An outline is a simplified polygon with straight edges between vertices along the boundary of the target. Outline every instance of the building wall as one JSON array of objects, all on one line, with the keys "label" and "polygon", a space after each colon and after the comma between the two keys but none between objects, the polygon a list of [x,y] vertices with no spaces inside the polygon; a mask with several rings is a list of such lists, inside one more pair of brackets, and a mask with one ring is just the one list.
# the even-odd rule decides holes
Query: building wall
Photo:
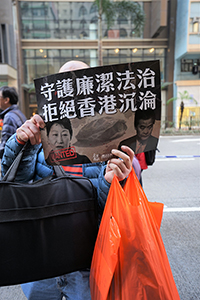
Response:
[{"label": "building wall", "polygon": [[177,14],[176,33],[176,38],[175,55],[175,59],[179,58],[184,55],[187,51],[187,46],[188,26],[188,20],[189,4],[189,0],[177,0]]},{"label": "building wall", "polygon": [[[200,48],[200,35],[198,34],[200,30],[200,1],[191,1],[190,8],[190,18],[194,19],[193,20],[193,24],[192,25],[190,21],[190,25],[189,32],[192,31],[194,31],[194,34],[190,34],[189,37],[189,45],[197,45],[197,48]],[[194,23],[194,20],[198,21]]]},{"label": "building wall", "polygon": [[[195,64],[200,67],[200,42],[199,38],[200,34],[200,1],[194,0],[178,0],[177,11],[176,41],[175,44],[175,58],[174,81],[175,86],[174,89],[174,96],[176,99],[173,106],[173,119],[177,128],[179,126],[180,104],[182,100],[184,101],[185,113],[184,118],[184,122],[181,127],[188,127],[189,121],[192,116],[193,122],[193,126],[197,126],[200,122],[200,116],[199,112],[200,102],[200,72],[196,72],[198,73],[194,75],[192,71]],[[188,92],[189,96],[184,99],[181,99],[181,96],[185,93],[183,92]]]},{"label": "building wall", "polygon": [[[53,1],[16,1],[19,21],[19,34],[21,46],[20,45],[21,74],[20,79],[22,80],[24,101],[26,108],[26,115],[29,116],[36,111],[36,100],[34,94],[27,93],[28,88],[32,85],[34,78],[40,77],[58,72],[60,66],[68,60],[73,59],[83,60],[91,66],[98,66],[97,16],[97,12],[93,5],[93,1]],[[138,1],[145,11],[145,25],[144,30],[141,34],[134,30],[134,25],[129,18],[117,18],[113,26],[108,31],[105,20],[103,20],[103,38],[102,42],[103,58],[103,64],[116,64],[137,61],[152,60],[159,59],[161,67],[161,79],[167,82],[166,73],[166,61],[168,45],[168,30],[167,26],[168,14],[167,4],[171,1],[161,0],[157,1],[158,7],[155,14],[160,15],[152,28],[152,20],[155,16],[154,6],[156,1],[147,0],[142,1]],[[173,74],[173,65],[169,63],[168,74]],[[24,93],[24,85],[26,90]]]},{"label": "building wall", "polygon": [[150,25],[151,31],[151,37],[157,37],[163,30],[167,25],[167,0],[156,0],[151,3],[151,27]]},{"label": "building wall", "polygon": [[14,29],[13,24],[12,3],[11,0],[1,0],[0,3],[0,86],[6,85],[18,87],[17,86],[16,58]]}]

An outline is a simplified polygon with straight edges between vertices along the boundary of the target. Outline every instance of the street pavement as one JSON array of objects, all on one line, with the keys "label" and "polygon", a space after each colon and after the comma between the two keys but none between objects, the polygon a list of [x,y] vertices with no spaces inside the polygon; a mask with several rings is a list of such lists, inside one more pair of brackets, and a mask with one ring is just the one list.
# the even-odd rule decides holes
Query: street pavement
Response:
[{"label": "street pavement", "polygon": [[161,137],[159,143],[156,161],[149,169],[143,172],[143,187],[146,195],[149,201],[157,201],[165,204],[161,229],[161,233],[176,284],[181,300],[200,300],[200,136],[184,136],[174,137]]},{"label": "street pavement", "polygon": [[[154,201],[161,202],[165,204],[161,228],[161,233],[172,271],[174,278],[181,300],[200,300],[200,136],[161,136],[158,147],[161,152],[157,152],[156,163],[143,172],[143,187],[149,201]],[[0,300],[26,300],[19,285],[16,286],[0,287]]]}]

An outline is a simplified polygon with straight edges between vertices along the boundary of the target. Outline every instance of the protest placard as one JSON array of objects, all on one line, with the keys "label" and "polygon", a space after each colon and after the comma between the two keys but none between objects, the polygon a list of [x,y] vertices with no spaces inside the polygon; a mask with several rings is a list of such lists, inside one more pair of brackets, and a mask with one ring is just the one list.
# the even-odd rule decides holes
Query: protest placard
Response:
[{"label": "protest placard", "polygon": [[36,79],[34,80],[38,106],[38,112],[43,119],[46,125],[45,129],[41,131],[42,141],[46,161],[50,164],[57,164],[66,165],[93,162],[99,162],[108,160],[111,156],[111,150],[114,148],[120,148],[121,145],[128,145],[137,153],[146,151],[156,149],[159,137],[161,116],[161,98],[160,71],[159,60],[148,61],[105,66],[55,74]]}]

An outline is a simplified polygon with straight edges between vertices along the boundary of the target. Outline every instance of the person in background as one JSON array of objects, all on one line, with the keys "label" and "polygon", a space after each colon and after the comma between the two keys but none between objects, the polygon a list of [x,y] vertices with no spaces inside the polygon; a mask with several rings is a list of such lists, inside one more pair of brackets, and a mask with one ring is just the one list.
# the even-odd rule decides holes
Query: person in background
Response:
[{"label": "person in background", "polygon": [[[44,128],[45,125],[43,120],[39,115],[35,114],[30,120],[27,120],[7,142],[2,160],[2,174],[4,175],[23,146],[28,141],[30,141],[30,145],[25,152],[21,163],[21,167],[17,174],[16,181],[27,182],[31,180],[35,181],[35,180],[46,177],[53,174],[53,167],[49,165],[45,162],[44,153],[41,147],[41,133],[40,128]],[[83,176],[89,178],[97,190],[98,216],[100,221],[102,215],[111,183],[115,174],[122,185],[132,169],[132,164],[134,153],[128,146],[122,146],[122,151],[115,149],[112,150],[113,157],[107,163],[90,163],[81,165],[79,173],[74,174],[76,171],[74,165],[64,167],[64,169],[67,173],[79,176]],[[22,284],[22,289],[28,300],[61,300],[64,295],[69,300],[91,300],[89,283],[90,269],[84,269],[55,278],[48,279]],[[85,63],[78,61],[70,61],[61,68],[61,72],[83,69],[88,67]]]},{"label": "person in background", "polygon": [[139,160],[137,158],[135,154],[132,162],[132,164],[133,168],[137,177],[141,184],[141,172],[142,172]]},{"label": "person in background", "polygon": [[2,119],[2,121],[3,125],[1,134],[0,153],[0,158],[2,158],[4,151],[5,144],[6,142],[26,120],[26,116],[22,113],[17,105],[18,101],[18,95],[16,91],[13,87],[4,86],[0,88],[0,110],[2,110],[0,113],[0,119]]},{"label": "person in background", "polygon": [[142,178],[142,174],[143,170],[149,169],[148,168],[149,165],[153,165],[153,164],[155,160],[156,150],[149,150],[149,151],[136,154],[135,155],[135,156],[137,159],[139,163],[141,168],[140,177],[139,181],[140,181],[141,186],[143,186]]}]

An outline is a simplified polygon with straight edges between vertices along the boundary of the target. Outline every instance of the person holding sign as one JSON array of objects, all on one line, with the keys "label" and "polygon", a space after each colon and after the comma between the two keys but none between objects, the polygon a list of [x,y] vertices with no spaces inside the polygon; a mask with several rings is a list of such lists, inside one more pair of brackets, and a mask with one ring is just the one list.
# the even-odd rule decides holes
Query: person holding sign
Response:
[{"label": "person holding sign", "polygon": [[[2,161],[2,175],[4,175],[23,146],[28,140],[31,144],[25,153],[21,163],[21,167],[16,177],[16,181],[20,181],[27,182],[31,180],[35,181],[35,180],[49,176],[53,173],[53,168],[46,163],[43,150],[41,146],[41,133],[40,128],[44,129],[45,125],[44,121],[39,115],[35,114],[31,119],[26,121],[9,140],[6,145],[4,155]],[[54,299],[52,300],[60,299],[64,296],[69,300],[91,300],[89,282],[90,270],[87,269],[74,272],[55,278],[48,279],[22,284],[22,288],[28,300],[33,300],[34,299],[47,300]],[[122,151],[115,149],[112,150],[113,157],[106,163],[83,164],[76,175],[88,177],[96,188],[97,190],[97,197],[99,216],[99,220],[101,219],[111,183],[115,175],[118,177],[119,181],[123,183],[123,181],[130,173],[132,169],[132,163],[134,155],[133,150],[126,146],[122,146]],[[78,61],[72,61],[65,64],[59,71],[62,72],[86,68],[89,68],[85,63]],[[76,173],[76,167],[75,169],[72,164],[69,168],[65,165],[64,169],[67,173],[72,174]]]}]

